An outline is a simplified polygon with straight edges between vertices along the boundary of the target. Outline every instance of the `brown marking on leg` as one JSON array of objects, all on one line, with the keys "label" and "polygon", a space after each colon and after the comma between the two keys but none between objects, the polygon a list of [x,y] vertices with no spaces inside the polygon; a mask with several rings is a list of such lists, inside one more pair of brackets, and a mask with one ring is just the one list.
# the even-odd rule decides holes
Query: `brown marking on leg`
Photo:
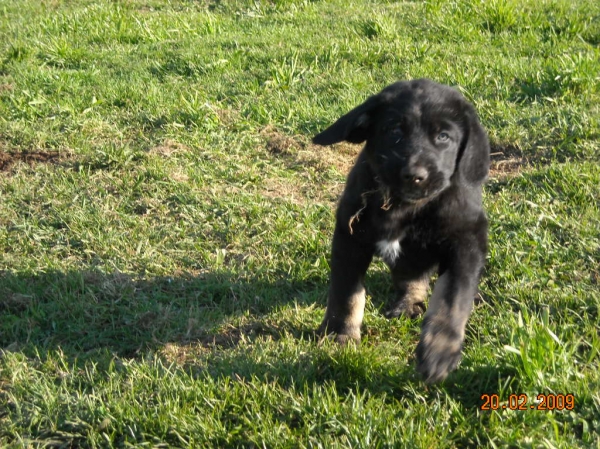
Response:
[{"label": "brown marking on leg", "polygon": [[337,307],[329,302],[325,316],[322,323],[319,328],[318,333],[325,335],[330,335],[336,342],[344,344],[352,340],[360,342],[361,336],[360,330],[364,315],[365,300],[366,296],[364,287],[359,290],[356,292],[345,302],[344,307]]},{"label": "brown marking on leg", "polygon": [[386,318],[393,318],[402,315],[412,318],[416,318],[422,314],[425,310],[425,299],[427,295],[427,291],[429,286],[429,273],[421,278],[414,280],[406,281],[395,279],[395,285],[397,293],[396,300],[385,312]]}]

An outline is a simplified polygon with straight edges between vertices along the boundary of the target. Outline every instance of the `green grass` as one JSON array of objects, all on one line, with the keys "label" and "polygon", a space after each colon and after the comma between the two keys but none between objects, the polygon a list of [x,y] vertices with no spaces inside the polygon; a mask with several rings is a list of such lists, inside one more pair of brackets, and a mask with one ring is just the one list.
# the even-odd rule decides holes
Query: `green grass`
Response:
[{"label": "green grass", "polygon": [[[596,1],[321,1],[5,0],[0,8],[0,443],[7,447],[466,447],[600,447],[600,268],[600,3]],[[476,106],[493,145],[493,171],[484,196],[490,219],[490,252],[479,303],[468,326],[464,360],[442,385],[426,386],[415,373],[413,355],[419,333],[419,321],[386,320],[379,311],[391,293],[387,271],[379,261],[369,270],[365,336],[361,345],[342,348],[313,336],[324,312],[335,204],[358,147],[316,148],[309,140],[313,134],[376,91],[395,80],[424,77],[457,86]],[[482,394],[497,394],[506,406],[511,395],[527,394],[531,405],[538,394],[574,394],[574,410],[480,410]]]}]

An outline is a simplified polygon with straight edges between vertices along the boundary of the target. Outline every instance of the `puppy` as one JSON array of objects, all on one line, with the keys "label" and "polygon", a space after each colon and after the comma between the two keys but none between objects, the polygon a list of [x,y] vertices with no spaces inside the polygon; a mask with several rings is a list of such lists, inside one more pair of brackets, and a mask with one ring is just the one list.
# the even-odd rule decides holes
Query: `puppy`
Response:
[{"label": "puppy", "polygon": [[482,186],[489,172],[489,142],[472,105],[455,89],[424,79],[393,83],[343,116],[328,128],[313,138],[314,144],[329,145],[339,142],[366,143],[349,175],[337,211],[332,247],[330,284],[325,317],[319,329],[320,334],[333,334],[339,343],[360,339],[365,302],[364,276],[373,257],[380,256],[390,268],[396,296],[385,313],[387,317],[407,316],[413,318],[422,314],[431,275],[437,270],[438,275],[422,324],[421,336],[416,351],[417,369],[429,383],[441,381],[456,367],[460,359],[466,324],[472,309],[487,251],[487,220],[482,205]]}]

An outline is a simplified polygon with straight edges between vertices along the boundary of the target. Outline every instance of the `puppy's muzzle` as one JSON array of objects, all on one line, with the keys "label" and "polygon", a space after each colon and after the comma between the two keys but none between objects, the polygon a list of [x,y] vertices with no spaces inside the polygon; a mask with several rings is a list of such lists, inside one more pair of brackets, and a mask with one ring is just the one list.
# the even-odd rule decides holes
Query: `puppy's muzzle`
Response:
[{"label": "puppy's muzzle", "polygon": [[417,186],[425,182],[429,176],[428,170],[422,166],[419,165],[415,166],[411,166],[405,167],[401,170],[400,175],[402,181],[405,185],[410,186],[408,185]]}]

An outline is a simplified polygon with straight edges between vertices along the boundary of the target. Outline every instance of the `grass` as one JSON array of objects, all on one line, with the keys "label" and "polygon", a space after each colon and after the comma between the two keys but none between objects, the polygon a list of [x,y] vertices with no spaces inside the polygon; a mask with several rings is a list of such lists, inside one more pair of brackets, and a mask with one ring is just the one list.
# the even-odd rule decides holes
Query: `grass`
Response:
[{"label": "grass", "polygon": [[[0,392],[0,445],[8,447],[561,447],[600,447],[599,221],[600,175],[600,3],[592,0],[408,2],[372,1],[255,1],[123,0],[115,1],[7,0],[0,5]],[[425,76],[458,87],[476,106],[493,145],[493,171],[484,196],[490,219],[490,252],[479,303],[469,324],[464,358],[458,370],[439,386],[425,386],[415,373],[413,358],[420,322],[384,319],[380,310],[391,291],[385,267],[379,262],[369,271],[365,337],[360,346],[341,348],[313,336],[324,311],[335,203],[358,148],[347,144],[323,149],[310,144],[310,136],[391,81]],[[530,405],[539,394],[573,394],[574,410],[481,410],[482,394],[496,394],[505,406],[512,395],[526,394]]]}]

